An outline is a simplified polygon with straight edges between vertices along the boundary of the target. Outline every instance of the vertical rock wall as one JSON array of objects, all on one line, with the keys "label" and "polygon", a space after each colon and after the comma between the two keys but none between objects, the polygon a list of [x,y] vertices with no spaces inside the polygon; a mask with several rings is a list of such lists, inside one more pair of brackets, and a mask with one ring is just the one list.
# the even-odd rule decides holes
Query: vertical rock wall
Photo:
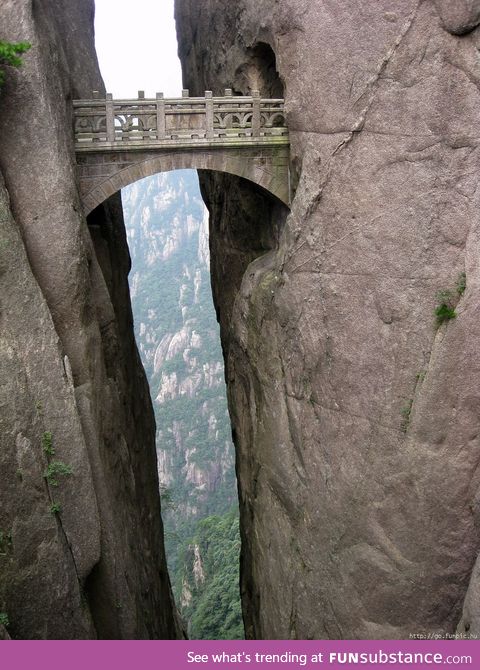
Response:
[{"label": "vertical rock wall", "polygon": [[113,199],[90,215],[90,232],[82,213],[75,180],[70,101],[102,88],[93,42],[93,1],[2,0],[0,11],[1,38],[11,41],[27,40],[33,44],[20,71],[8,70],[6,86],[0,92],[0,340],[0,468],[1,472],[0,541],[0,611],[8,615],[11,638],[161,638],[181,635],[172,601],[164,554],[155,451],[155,429],[148,389],[134,340],[127,279],[130,264],[119,200]]},{"label": "vertical rock wall", "polygon": [[[212,278],[226,356],[230,406],[237,451],[243,545],[242,587],[248,636],[259,638],[399,638],[424,632],[451,633],[457,628],[480,635],[477,556],[479,547],[480,370],[479,161],[479,4],[473,1],[407,0],[362,3],[331,0],[241,0],[237,2],[176,0],[176,16],[185,85],[194,93],[231,86],[242,94],[259,86],[265,95],[284,88],[291,142],[292,168],[300,178],[288,220],[250,186],[228,177],[202,176],[203,192],[211,213]],[[434,315],[438,291],[449,291],[457,316],[437,326]],[[466,291],[456,290],[466,273]]]}]

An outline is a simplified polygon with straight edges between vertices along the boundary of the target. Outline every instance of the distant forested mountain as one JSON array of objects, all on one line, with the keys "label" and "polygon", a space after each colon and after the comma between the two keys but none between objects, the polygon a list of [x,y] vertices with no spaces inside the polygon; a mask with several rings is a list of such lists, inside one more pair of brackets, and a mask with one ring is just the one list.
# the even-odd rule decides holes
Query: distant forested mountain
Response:
[{"label": "distant forested mountain", "polygon": [[159,174],[135,183],[121,191],[132,263],[130,283],[137,341],[150,384],[157,424],[157,450],[168,563],[177,604],[186,623],[190,638],[237,639],[243,637],[238,582],[239,533],[234,458],[225,394],[223,364],[218,331],[211,295],[209,271],[208,218],[199,190],[196,172],[186,170]]}]

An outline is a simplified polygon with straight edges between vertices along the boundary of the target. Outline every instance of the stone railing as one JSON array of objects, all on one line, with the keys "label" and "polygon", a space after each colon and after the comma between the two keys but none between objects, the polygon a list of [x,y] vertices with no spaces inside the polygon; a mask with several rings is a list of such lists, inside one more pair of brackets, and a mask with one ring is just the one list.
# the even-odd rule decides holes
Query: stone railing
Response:
[{"label": "stone railing", "polygon": [[91,100],[77,100],[73,102],[76,149],[104,145],[124,146],[125,142],[143,145],[157,143],[223,143],[243,141],[247,144],[256,143],[276,143],[289,140],[285,119],[283,99],[262,99],[257,91],[253,91],[251,96],[233,96],[231,89],[226,89],[223,97],[214,97],[211,91],[206,91],[204,97],[189,97],[189,90],[183,90],[181,98],[165,99],[162,93],[157,93],[155,99],[146,99],[143,92],[139,91],[137,100],[114,100],[109,93],[102,99],[95,91]]}]

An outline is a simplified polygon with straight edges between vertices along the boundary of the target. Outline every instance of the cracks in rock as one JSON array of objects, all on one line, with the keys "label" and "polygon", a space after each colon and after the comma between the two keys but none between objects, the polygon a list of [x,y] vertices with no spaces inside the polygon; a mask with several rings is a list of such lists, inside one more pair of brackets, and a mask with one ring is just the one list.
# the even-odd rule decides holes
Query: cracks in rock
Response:
[{"label": "cracks in rock", "polygon": [[[435,332],[431,347],[429,351],[423,352],[424,358],[424,365],[422,371],[417,374],[410,401],[408,421],[403,431],[404,433],[408,433],[412,422],[412,414],[415,406],[418,402],[419,396],[424,382],[429,374],[435,358],[435,350],[438,340],[440,344],[443,340],[445,331],[441,326]],[[461,303],[464,294],[460,294],[457,305]]]},{"label": "cracks in rock", "polygon": [[383,423],[368,416],[357,414],[340,407],[332,407],[324,405],[317,401],[312,399],[312,404],[326,411],[336,412],[347,416],[353,420],[356,419],[360,419],[370,424],[378,426],[387,430],[392,431],[396,433],[402,433],[403,431],[399,428],[395,427],[394,425],[390,425]]},{"label": "cracks in rock", "polygon": [[[430,133],[426,134],[399,133],[383,130],[362,129],[362,133],[367,134],[378,135],[390,137],[397,137],[402,139],[406,138],[421,139],[430,139],[435,136]],[[324,130],[298,129],[290,127],[290,133],[297,132],[295,133],[300,133],[316,135],[327,136],[341,135],[343,133],[347,133],[351,132],[350,129]]]},{"label": "cracks in rock", "polygon": [[354,126],[350,131],[347,136],[342,139],[342,140],[337,146],[332,153],[329,160],[331,160],[335,155],[352,141],[355,134],[360,132],[363,128],[365,122],[366,114],[368,110],[367,107],[360,117],[355,123]]},{"label": "cracks in rock", "polygon": [[83,590],[82,581],[78,571],[74,554],[70,541],[69,541],[67,533],[64,528],[61,520],[58,516],[57,520],[65,541],[68,550],[70,554],[76,577],[79,585],[80,593],[83,594]]},{"label": "cracks in rock", "polygon": [[337,635],[334,636],[330,635],[331,639],[345,639],[345,636],[339,621],[336,614],[334,607],[330,599],[327,598],[327,602],[330,608],[331,615],[333,622],[337,629]]},{"label": "cracks in rock", "polygon": [[[333,242],[327,247],[323,251],[323,253],[327,253],[350,236],[355,233],[366,227],[360,223],[362,221],[358,221],[349,231],[339,238]],[[386,212],[382,212],[365,223],[368,226],[374,223],[380,219],[385,216],[393,213],[403,208],[403,202],[402,204]]]},{"label": "cracks in rock", "polygon": [[411,425],[412,419],[412,415],[414,408],[414,403],[416,399],[417,391],[418,386],[423,382],[423,378],[417,374],[415,382],[411,396],[406,402],[406,403],[401,411],[403,418],[401,424],[401,431],[407,436]]},{"label": "cracks in rock", "polygon": [[[319,254],[307,259],[293,268],[287,268],[287,271],[291,273],[296,272],[309,263],[319,261],[330,251],[340,243],[350,236],[361,231],[381,218],[392,214],[400,210],[404,207],[404,203],[402,203],[394,208],[389,210],[383,211],[381,213],[364,223],[360,220],[355,224],[345,234],[322,249]],[[436,194],[436,189],[432,189],[416,194],[419,199],[429,195]],[[292,255],[298,250],[296,249],[292,251]],[[317,198],[320,199],[321,195]]]},{"label": "cracks in rock", "polygon": [[[475,501],[476,493],[478,489],[478,478],[477,474],[480,467],[480,453],[479,453],[472,468],[470,479],[466,487],[466,491],[467,491],[471,500]],[[469,505],[469,510],[475,525],[478,529],[479,521],[480,521],[478,513],[474,508],[474,502]]]},{"label": "cracks in rock", "polygon": [[352,97],[352,94],[355,81],[356,77],[356,73],[354,72],[350,83],[349,92],[349,101]]},{"label": "cracks in rock", "polygon": [[329,271],[313,270],[300,270],[299,273],[310,274],[315,274],[327,276],[336,276],[359,277],[379,278],[400,280],[419,281],[423,281],[428,282],[436,279],[436,276],[425,276],[395,275],[391,273],[387,273],[353,272]]},{"label": "cracks in rock", "polygon": [[[60,531],[63,538],[68,551],[71,557],[72,562],[75,573],[79,586],[80,595],[83,595],[83,590],[82,581],[77,567],[75,558],[73,550],[66,531],[63,525],[60,514],[55,514],[55,518],[57,523],[57,527]],[[53,496],[49,484],[45,479],[45,485],[47,492],[48,496],[52,506],[56,503]]]},{"label": "cracks in rock", "polygon": [[473,73],[469,71],[458,63],[455,63],[449,59],[445,57],[444,62],[464,74],[468,81],[474,85],[478,89],[480,89],[480,79],[475,77]]},{"label": "cracks in rock", "polygon": [[435,156],[429,154],[427,155],[418,155],[423,154],[437,144],[436,143],[422,149],[411,151],[406,151],[404,155],[399,156],[380,165],[376,170],[372,172],[372,178],[376,178],[379,173],[388,168],[406,163],[411,164],[416,164],[435,160]]},{"label": "cracks in rock", "polygon": [[417,64],[419,66],[422,64],[428,51],[431,41],[431,36],[429,36],[426,43],[421,56]]},{"label": "cracks in rock", "polygon": [[393,58],[400,45],[410,30],[416,17],[419,7],[423,0],[418,0],[413,11],[407,18],[402,29],[393,44],[382,59],[375,72],[367,83],[364,91],[354,102],[352,106],[354,106],[366,96],[370,95],[370,98],[352,127],[335,148],[327,160],[325,176],[316,195],[309,204],[305,213],[305,218],[309,218],[316,209],[323,195],[323,192],[330,180],[331,172],[331,167],[333,159],[339,152],[351,143],[355,136],[359,134],[363,129],[367,115],[375,99],[375,87],[390,62]]},{"label": "cracks in rock", "polygon": [[[297,468],[297,473],[304,483],[307,475],[306,474],[305,462],[303,456],[300,445],[297,445],[295,438],[295,420],[291,412],[288,401],[285,404],[287,413],[288,429],[292,446],[298,459],[301,470]],[[283,360],[281,354],[279,354],[279,358],[282,374],[283,383],[285,396],[300,401],[304,399],[296,397],[293,393],[289,393],[287,386],[287,379]]]},{"label": "cracks in rock", "polygon": [[[336,399],[335,386],[331,383],[330,374],[332,370],[332,355],[331,351],[332,341],[332,337],[329,331],[329,318],[324,295],[324,286],[321,284],[319,289],[322,314],[322,319],[325,331],[325,345],[326,377],[325,381],[330,386],[332,394],[332,398],[336,405],[337,405]],[[311,401],[315,403],[314,399],[310,397]]]},{"label": "cracks in rock", "polygon": [[[410,30],[416,17],[419,7],[423,0],[418,0],[416,6],[407,18],[399,34],[390,48],[380,62],[375,72],[367,83],[365,91],[355,100],[354,105],[358,103],[364,96],[370,93],[374,93],[373,89],[381,77],[390,62],[393,58],[400,45]],[[359,118],[352,129],[353,134],[360,124],[363,125],[367,114],[374,100],[374,94],[365,107],[362,111]]]},{"label": "cracks in rock", "polygon": [[290,605],[289,630],[289,634],[291,639],[297,639],[297,610],[295,604],[295,589],[292,584],[290,595],[291,604]]},{"label": "cracks in rock", "polygon": [[368,113],[375,99],[375,87],[377,83],[381,78],[388,65],[393,58],[400,45],[410,30],[416,17],[420,5],[423,0],[418,0],[414,9],[407,18],[400,33],[397,37],[394,43],[382,59],[376,71],[369,80],[366,85],[365,91],[354,101],[352,106],[354,106],[366,96],[370,94],[370,98],[348,134],[338,145],[333,152],[331,158],[335,155],[352,141],[355,136],[362,130]]}]

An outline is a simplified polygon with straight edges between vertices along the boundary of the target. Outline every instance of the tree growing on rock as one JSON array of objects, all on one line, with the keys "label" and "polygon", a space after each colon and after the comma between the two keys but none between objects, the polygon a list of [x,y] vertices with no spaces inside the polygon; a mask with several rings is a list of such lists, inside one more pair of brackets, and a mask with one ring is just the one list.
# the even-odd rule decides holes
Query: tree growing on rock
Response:
[{"label": "tree growing on rock", "polygon": [[0,40],[0,89],[5,81],[5,73],[3,69],[4,65],[16,67],[20,67],[22,64],[21,54],[23,54],[31,48],[31,44],[27,42],[11,43]]}]

